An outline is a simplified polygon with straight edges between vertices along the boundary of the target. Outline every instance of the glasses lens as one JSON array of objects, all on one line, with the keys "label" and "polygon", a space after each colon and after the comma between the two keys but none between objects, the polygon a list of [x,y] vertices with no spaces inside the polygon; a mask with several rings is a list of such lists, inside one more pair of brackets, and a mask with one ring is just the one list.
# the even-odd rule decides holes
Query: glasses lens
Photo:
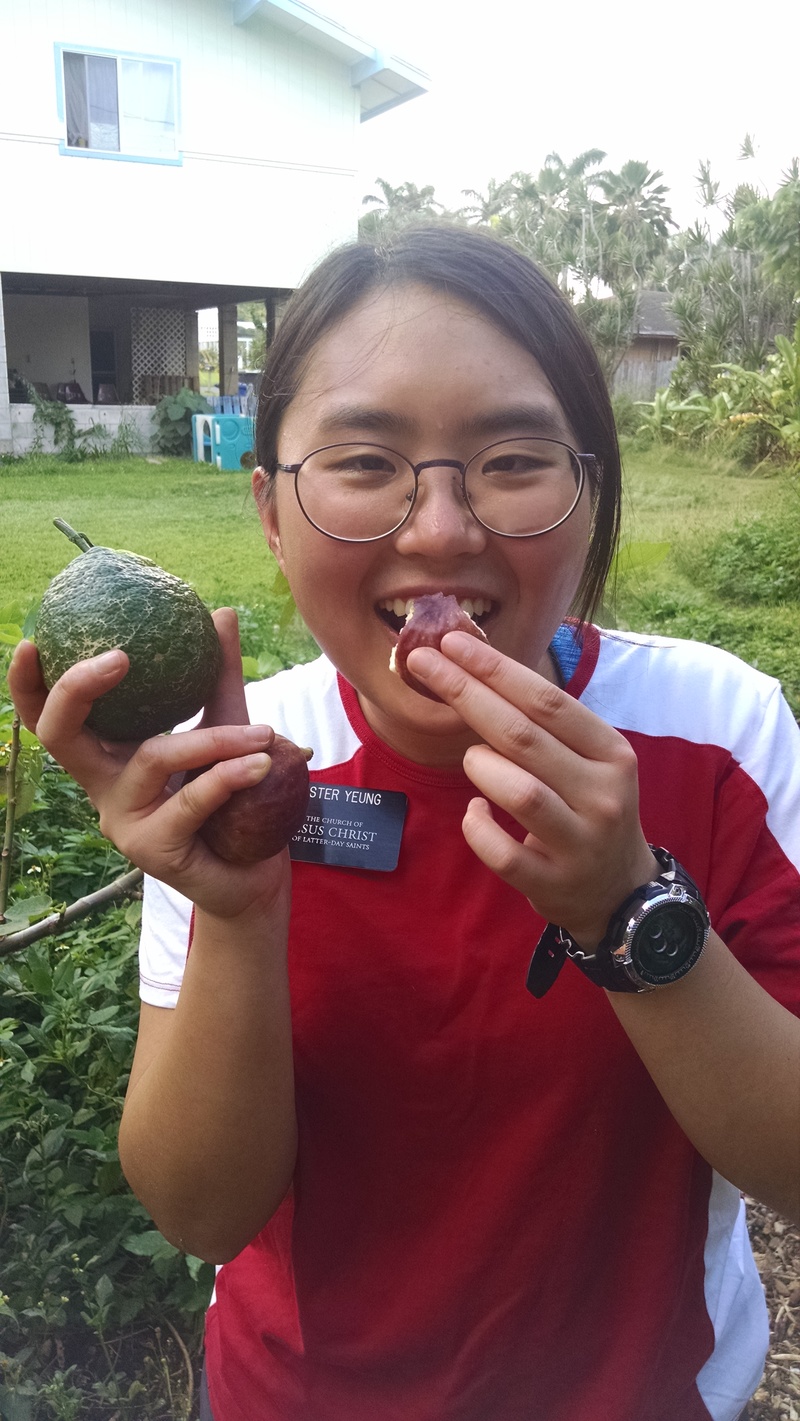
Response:
[{"label": "glasses lens", "polygon": [[392,531],[404,518],[414,494],[415,481],[412,467],[402,456],[380,446],[360,444],[341,444],[315,451],[304,460],[298,473],[296,484],[298,501],[309,520],[320,530],[339,538],[356,541],[380,537]]},{"label": "glasses lens", "polygon": [[479,452],[468,464],[465,481],[466,495],[473,513],[486,527],[501,534],[523,536],[544,532],[560,523],[572,512],[582,492],[583,468],[575,453],[567,446],[556,441],[534,438],[521,438],[495,444]]}]

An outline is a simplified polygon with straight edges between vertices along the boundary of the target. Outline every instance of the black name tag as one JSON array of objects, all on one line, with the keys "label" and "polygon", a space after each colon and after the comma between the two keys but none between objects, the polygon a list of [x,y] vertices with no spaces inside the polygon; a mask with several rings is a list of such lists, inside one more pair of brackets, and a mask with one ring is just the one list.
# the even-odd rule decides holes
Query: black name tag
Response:
[{"label": "black name tag", "polygon": [[408,797],[401,792],[312,782],[305,821],[288,846],[292,860],[344,867],[381,871],[396,869]]}]

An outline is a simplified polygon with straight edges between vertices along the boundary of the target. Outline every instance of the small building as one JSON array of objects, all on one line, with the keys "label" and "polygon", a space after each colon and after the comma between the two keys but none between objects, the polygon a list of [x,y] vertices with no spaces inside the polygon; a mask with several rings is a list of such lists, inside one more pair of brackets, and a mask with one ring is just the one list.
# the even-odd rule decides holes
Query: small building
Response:
[{"label": "small building", "polygon": [[426,91],[427,76],[299,0],[86,0],[0,1],[4,77],[0,90],[0,451],[21,452],[31,444],[33,406],[27,402],[27,386],[74,405],[79,424],[98,421],[113,429],[123,417],[147,431],[158,398],[199,382],[197,311],[216,307],[219,313],[220,394],[237,392],[237,304],[263,301],[268,334],[281,303],[325,251],[356,235],[361,203],[357,185],[359,124]]},{"label": "small building", "polygon": [[679,357],[679,330],[677,322],[669,307],[671,296],[667,291],[645,290],[639,294],[632,341],[613,377],[613,393],[624,393],[638,400],[652,400],[657,390],[666,387]]}]

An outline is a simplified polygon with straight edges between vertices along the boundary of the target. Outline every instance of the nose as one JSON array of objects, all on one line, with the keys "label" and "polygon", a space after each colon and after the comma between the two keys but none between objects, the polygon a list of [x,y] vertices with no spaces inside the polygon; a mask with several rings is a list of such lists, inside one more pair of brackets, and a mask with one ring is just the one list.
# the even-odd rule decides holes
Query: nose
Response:
[{"label": "nose", "polygon": [[438,465],[432,461],[425,464],[419,475],[416,498],[411,514],[396,535],[396,545],[401,552],[419,553],[429,557],[453,556],[463,553],[473,554],[482,550],[486,542],[485,531],[472,514],[464,497],[460,469],[446,462]]}]

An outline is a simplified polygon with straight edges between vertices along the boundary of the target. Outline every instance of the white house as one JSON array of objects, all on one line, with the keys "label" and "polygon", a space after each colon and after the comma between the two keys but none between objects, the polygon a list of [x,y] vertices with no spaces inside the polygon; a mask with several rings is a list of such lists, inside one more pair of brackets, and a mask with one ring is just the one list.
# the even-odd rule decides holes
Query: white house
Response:
[{"label": "white house", "polygon": [[130,416],[182,384],[196,385],[198,373],[197,309],[219,307],[222,393],[236,390],[236,303],[263,299],[269,329],[278,304],[322,254],[356,232],[361,193],[356,191],[358,124],[425,91],[428,77],[298,0],[0,0],[0,451],[21,450],[29,443],[32,405],[20,403],[28,381],[53,397],[85,398],[91,409],[76,403],[76,416],[118,423],[122,405]]}]

